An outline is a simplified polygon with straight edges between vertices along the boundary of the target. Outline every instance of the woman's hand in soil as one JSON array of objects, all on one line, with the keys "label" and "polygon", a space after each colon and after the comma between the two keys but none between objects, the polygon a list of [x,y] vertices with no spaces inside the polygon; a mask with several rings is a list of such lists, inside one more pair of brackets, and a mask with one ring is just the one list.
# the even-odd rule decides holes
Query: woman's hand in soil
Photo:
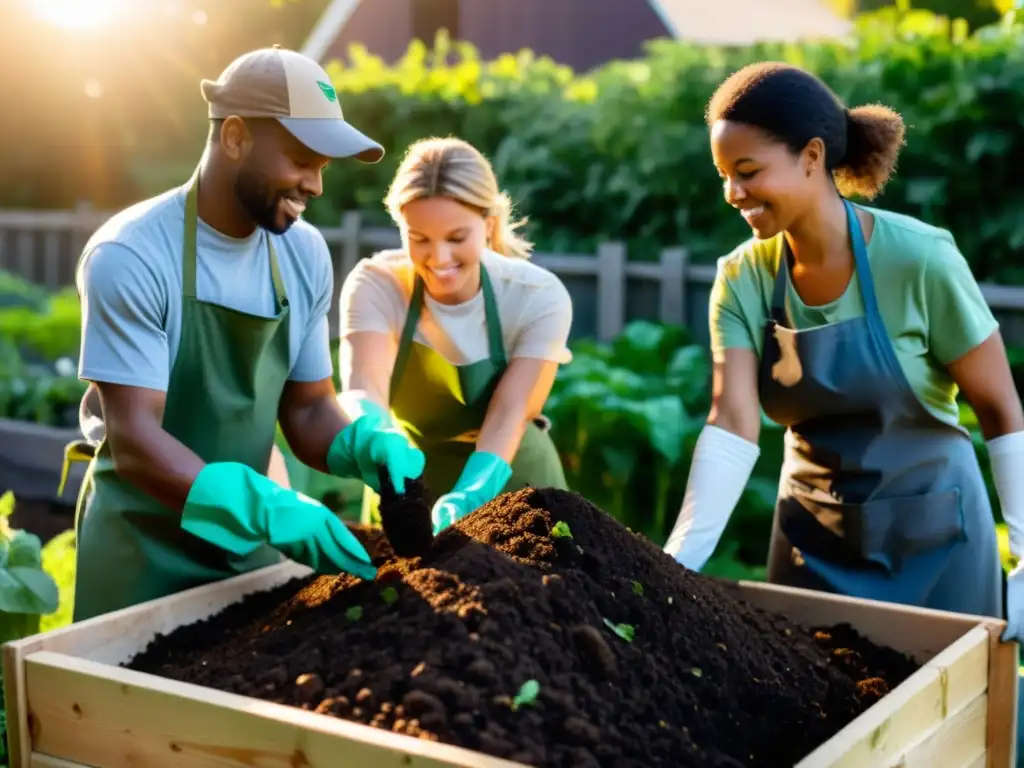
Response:
[{"label": "woman's hand in soil", "polygon": [[362,400],[359,404],[359,416],[347,427],[338,434],[327,455],[327,465],[333,475],[341,477],[352,477],[360,479],[376,492],[380,493],[378,469],[385,466],[396,491],[400,494],[404,493],[406,480],[418,478],[423,472],[425,465],[425,457],[391,421],[387,412],[371,400]]},{"label": "woman's hand in soil", "polygon": [[192,486],[182,514],[181,526],[184,530],[233,554],[244,557],[265,544],[320,573],[347,572],[367,580],[375,579],[376,571],[365,549],[340,520],[328,508],[303,494],[282,487],[242,463],[223,462],[206,465]]},{"label": "woman's hand in soil", "polygon": [[432,520],[435,535],[489,501],[499,494],[512,475],[511,466],[500,457],[491,453],[476,451],[469,458],[453,490],[438,499],[432,509]]}]

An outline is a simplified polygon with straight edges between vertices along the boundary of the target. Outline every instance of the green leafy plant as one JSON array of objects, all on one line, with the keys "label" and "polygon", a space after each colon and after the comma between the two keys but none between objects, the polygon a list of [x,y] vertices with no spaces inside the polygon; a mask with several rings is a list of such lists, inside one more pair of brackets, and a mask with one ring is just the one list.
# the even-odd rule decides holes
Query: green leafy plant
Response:
[{"label": "green leafy plant", "polygon": [[348,620],[354,622],[358,622],[362,618],[363,612],[363,607],[356,605],[347,609],[345,615]]},{"label": "green leafy plant", "polygon": [[[611,344],[588,341],[574,345],[574,360],[560,370],[545,410],[553,423],[552,433],[573,487],[594,500],[607,501],[609,511],[620,521],[655,538],[666,534],[672,489],[681,461],[689,454],[703,424],[708,402],[709,366],[706,353],[691,341],[688,333],[682,328],[635,320]],[[641,493],[633,479],[641,475],[651,485]]]},{"label": "green leafy plant", "polygon": [[557,538],[572,538],[571,530],[568,524],[564,521],[558,521],[552,528],[552,535]]},{"label": "green leafy plant", "polygon": [[354,122],[374,125],[375,135],[391,150],[380,164],[327,171],[324,195],[312,204],[308,215],[315,223],[336,226],[343,211],[362,210],[377,224],[391,225],[380,202],[406,146],[423,136],[456,134],[474,143],[492,159],[501,182],[528,220],[526,232],[544,252],[591,252],[598,241],[614,238],[627,242],[631,259],[653,259],[664,246],[686,245],[695,261],[711,261],[750,236],[744,222],[713,192],[720,184],[709,158],[704,109],[716,86],[734,70],[757,60],[788,61],[818,73],[850,105],[879,101],[900,110],[908,127],[908,142],[900,157],[899,171],[875,203],[950,228],[979,279],[1023,282],[1024,270],[1017,253],[1024,245],[1024,219],[1018,215],[1024,196],[1013,173],[1024,156],[1024,135],[1017,129],[1024,106],[1024,25],[1001,22],[971,32],[967,24],[931,12],[889,8],[858,16],[851,40],[761,44],[726,48],[668,40],[653,41],[639,59],[611,63],[581,75],[527,51],[484,61],[472,46],[440,36],[431,49],[416,40],[393,66],[356,45],[345,65],[334,61],[327,69]]},{"label": "green leafy plant", "polygon": [[516,711],[523,706],[534,705],[541,689],[538,680],[531,679],[524,682],[511,703],[511,710]]},{"label": "green leafy plant", "polygon": [[381,597],[385,604],[390,605],[397,601],[398,597],[397,591],[392,587],[386,587],[381,592]]},{"label": "green leafy plant", "polygon": [[56,611],[59,603],[59,593],[57,585],[52,576],[42,568],[42,545],[39,537],[26,531],[11,528],[9,520],[14,511],[15,503],[14,494],[9,491],[0,496],[0,643],[15,640],[38,632],[42,616]]},{"label": "green leafy plant", "polygon": [[606,626],[611,629],[614,633],[627,642],[632,643],[635,637],[635,627],[632,625],[623,623],[619,624],[613,623],[605,617],[603,620]]}]

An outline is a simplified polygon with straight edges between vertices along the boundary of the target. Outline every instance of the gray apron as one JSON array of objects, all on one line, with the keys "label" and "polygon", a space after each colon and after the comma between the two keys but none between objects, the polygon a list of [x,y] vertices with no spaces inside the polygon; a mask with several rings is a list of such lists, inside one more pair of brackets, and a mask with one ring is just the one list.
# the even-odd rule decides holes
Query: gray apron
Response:
[{"label": "gray apron", "polygon": [[987,492],[969,433],[936,419],[919,401],[902,372],[879,311],[863,235],[853,205],[844,200],[865,316],[800,332],[790,328],[785,309],[791,252],[786,244],[776,281],[759,373],[760,399],[767,417],[786,427],[785,450],[768,560],[768,582],[910,605],[1002,618],[1002,584],[994,521]]}]

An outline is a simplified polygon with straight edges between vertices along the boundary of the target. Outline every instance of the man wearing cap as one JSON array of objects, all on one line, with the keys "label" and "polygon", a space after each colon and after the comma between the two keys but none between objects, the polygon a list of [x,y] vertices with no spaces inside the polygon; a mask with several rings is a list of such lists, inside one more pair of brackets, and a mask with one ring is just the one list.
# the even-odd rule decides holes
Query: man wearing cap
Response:
[{"label": "man wearing cap", "polygon": [[371,580],[376,573],[364,548],[326,507],[265,477],[278,421],[296,457],[310,467],[378,487],[378,469],[385,466],[397,490],[422,473],[424,457],[405,437],[372,414],[350,421],[340,409],[333,386],[327,317],[333,291],[333,266],[323,235],[300,218],[309,198],[322,193],[321,172],[330,158],[378,162],[384,149],[344,120],[337,96],[324,69],[301,54],[276,48],[253,51],[232,62],[216,82],[201,83],[212,125],[198,169],[186,184],[124,210],[103,225],[86,244],[77,273],[83,322],[80,376],[99,391],[104,428],[79,498],[75,608],[76,621],[269,565],[284,555],[324,573],[346,572]]}]

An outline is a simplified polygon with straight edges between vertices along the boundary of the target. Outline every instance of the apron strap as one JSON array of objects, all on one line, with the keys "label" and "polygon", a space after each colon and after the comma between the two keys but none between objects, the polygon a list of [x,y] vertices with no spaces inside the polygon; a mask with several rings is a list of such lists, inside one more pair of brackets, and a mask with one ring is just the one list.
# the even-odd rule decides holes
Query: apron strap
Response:
[{"label": "apron strap", "polygon": [[[184,238],[182,252],[182,293],[185,298],[196,299],[197,245],[199,173],[197,169],[190,180],[185,205]],[[289,304],[275,249],[271,241],[269,233],[265,233],[269,256],[272,283],[275,295],[277,313]]]},{"label": "apron strap", "polygon": [[788,277],[789,263],[791,252],[787,241],[783,233],[782,240],[782,252],[775,282],[770,310],[771,319],[777,324],[785,328],[789,327],[785,309],[786,292],[788,284]]},{"label": "apron strap", "polygon": [[[413,340],[420,316],[423,302],[424,284],[421,278],[416,277],[407,315],[401,336],[389,387],[392,398],[396,387],[401,378],[409,359]],[[486,328],[488,336],[489,354],[490,358],[503,364],[506,362],[502,327],[493,288],[486,268],[481,263],[481,287],[484,299]]]},{"label": "apron strap", "polygon": [[844,199],[847,215],[849,234],[855,262],[855,267],[866,315],[870,323],[881,323],[881,317],[870,267],[863,232],[856,214],[855,208],[851,202]]},{"label": "apron strap", "polygon": [[182,250],[182,292],[184,297],[192,299],[196,298],[197,227],[198,219],[198,197],[199,175],[198,168],[190,181],[186,199],[184,225],[184,238]]},{"label": "apron strap", "polygon": [[[873,280],[868,260],[865,240],[853,204],[844,198],[844,206],[846,210],[849,236],[854,258],[855,272],[857,276],[867,319],[873,326],[881,322]],[[782,254],[775,282],[770,312],[772,320],[784,327],[789,327],[785,309],[786,294],[789,282],[789,265],[792,252],[784,236],[782,240]]]},{"label": "apron strap", "polygon": [[485,309],[485,319],[488,335],[489,355],[492,360],[503,365],[506,363],[502,326],[492,285],[487,271],[481,263],[481,283],[484,297]]},{"label": "apron strap", "polygon": [[422,300],[424,289],[424,284],[421,278],[416,277],[404,327],[402,333],[391,378],[389,399],[393,399],[397,384],[401,379],[408,361],[411,350],[412,341],[416,330],[421,312]]}]

